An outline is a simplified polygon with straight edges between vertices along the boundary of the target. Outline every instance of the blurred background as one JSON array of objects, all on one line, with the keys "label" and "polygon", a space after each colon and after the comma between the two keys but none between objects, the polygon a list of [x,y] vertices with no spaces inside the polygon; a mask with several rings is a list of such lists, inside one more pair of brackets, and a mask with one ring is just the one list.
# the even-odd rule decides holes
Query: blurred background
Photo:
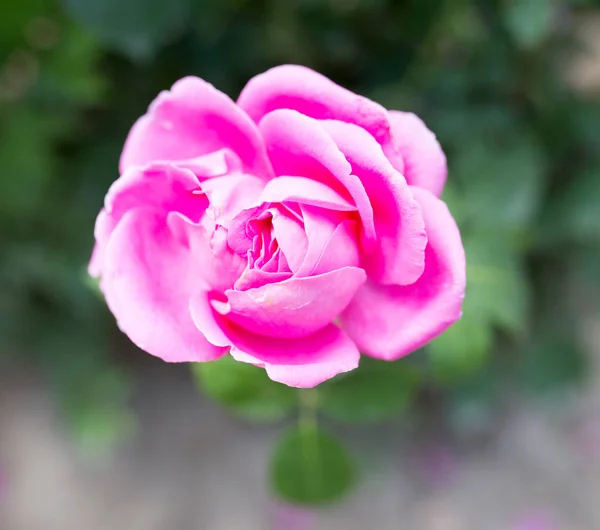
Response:
[{"label": "blurred background", "polygon": [[[299,530],[376,527],[382,530],[591,530],[600,528],[600,215],[600,1],[586,0],[3,0],[0,5],[0,529],[5,530],[138,530]],[[449,158],[450,174],[445,198],[460,225],[468,257],[468,287],[463,319],[424,351],[392,365],[369,364],[349,382],[323,386],[320,403],[324,424],[342,440],[362,470],[355,488],[335,506],[312,511],[277,502],[268,488],[269,455],[290,410],[287,396],[255,385],[243,398],[206,383],[206,374],[191,374],[188,365],[166,365],[137,350],[120,334],[85,268],[93,244],[93,224],[107,188],[117,176],[118,157],[128,129],[157,93],[185,74],[201,76],[234,98],[249,78],[281,62],[305,64],[389,108],[415,111],[437,134]]]}]

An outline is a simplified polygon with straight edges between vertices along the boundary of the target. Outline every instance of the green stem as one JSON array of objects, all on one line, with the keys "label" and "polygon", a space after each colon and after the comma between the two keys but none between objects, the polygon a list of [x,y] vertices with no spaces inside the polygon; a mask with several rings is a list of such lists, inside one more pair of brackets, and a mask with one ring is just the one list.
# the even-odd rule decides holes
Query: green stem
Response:
[{"label": "green stem", "polygon": [[309,492],[318,492],[322,479],[322,473],[318,451],[317,434],[318,422],[317,418],[318,402],[317,389],[305,389],[298,391],[299,409],[299,414],[298,425],[302,442],[304,459],[306,463],[305,478],[306,476],[305,485]]}]

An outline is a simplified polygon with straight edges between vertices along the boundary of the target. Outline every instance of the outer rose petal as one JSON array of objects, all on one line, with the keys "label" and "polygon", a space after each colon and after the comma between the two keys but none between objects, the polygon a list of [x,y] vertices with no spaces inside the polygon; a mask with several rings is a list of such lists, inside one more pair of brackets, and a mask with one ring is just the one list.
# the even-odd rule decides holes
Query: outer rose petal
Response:
[{"label": "outer rose petal", "polygon": [[232,323],[214,311],[210,304],[208,293],[202,292],[193,298],[191,308],[194,321],[210,342],[219,346],[232,346],[231,353],[236,359],[265,367],[269,376],[274,380],[292,386],[304,388],[312,387],[338,374],[354,369],[358,366],[360,354],[354,343],[350,340],[345,332],[333,324],[331,324],[311,335],[297,339],[274,338],[257,335]]},{"label": "outer rose petal", "polygon": [[344,332],[338,328],[339,333],[333,339],[324,355],[315,363],[300,365],[281,365],[265,363],[233,347],[230,353],[237,361],[253,364],[264,368],[271,380],[299,388],[312,388],[329,379],[339,374],[356,369],[359,364],[359,355],[356,347]]},{"label": "outer rose petal", "polygon": [[132,165],[144,165],[152,161],[177,161],[190,159],[225,148],[231,149],[240,159],[244,168],[250,173],[269,178],[272,173],[260,136],[254,123],[231,99],[208,83],[196,77],[186,77],[176,82],[169,91],[162,92],[151,105],[147,114],[138,119],[130,131],[121,156],[119,171],[123,172]]},{"label": "outer rose petal", "polygon": [[125,213],[134,208],[153,208],[165,212],[172,211],[180,213],[197,222],[203,214],[208,204],[206,197],[192,193],[200,188],[200,183],[196,175],[190,170],[163,163],[154,163],[144,167],[132,167],[113,183],[108,192],[105,199],[105,206],[97,217],[95,228],[95,236],[96,242],[88,269],[90,274],[95,277],[101,275],[104,260],[105,248],[111,234]]},{"label": "outer rose petal", "polygon": [[415,197],[421,205],[429,238],[425,258],[426,267],[424,273],[414,284],[405,286],[388,286],[369,282],[361,288],[342,316],[342,324],[364,354],[386,360],[395,360],[419,348],[441,333],[460,318],[466,283],[466,269],[465,256],[458,228],[445,204],[427,191],[419,188],[412,188]]},{"label": "outer rose petal", "polygon": [[293,338],[307,336],[323,328],[333,321],[350,302],[356,292],[366,279],[366,274],[362,269],[355,267],[346,267],[324,274],[301,278],[293,277],[280,283],[268,284],[261,287],[243,291],[229,290],[225,292],[229,304],[213,304],[217,310],[231,321],[257,334],[282,338]]},{"label": "outer rose petal", "polygon": [[396,111],[389,111],[395,147],[404,159],[404,175],[408,183],[428,190],[439,197],[444,187],[447,175],[447,165],[445,155],[434,133],[428,129],[424,122],[413,113]]},{"label": "outer rose petal", "polygon": [[161,212],[138,208],[125,214],[110,237],[107,247],[101,284],[108,306],[116,317],[119,326],[138,347],[169,362],[205,361],[217,359],[225,353],[224,349],[209,343],[195,326],[190,314],[189,305],[191,294],[198,290],[200,280],[190,259],[190,251],[178,242],[169,229]]},{"label": "outer rose petal", "polygon": [[326,77],[306,67],[295,65],[283,65],[271,69],[251,79],[238,97],[238,105],[243,109],[258,123],[264,115],[277,109],[291,109],[316,119],[334,119],[358,125],[370,133],[382,146],[384,151],[394,167],[402,172],[403,166],[402,156],[395,151],[390,132],[390,125],[386,109],[369,99],[358,95],[338,85]]},{"label": "outer rose petal", "polygon": [[403,176],[393,168],[374,139],[360,127],[339,121],[328,121],[321,124],[331,136],[352,167],[352,173],[360,179],[371,202],[378,245],[376,251],[366,257],[366,270],[372,279],[381,283],[404,285],[414,283],[424,270],[424,252],[427,240],[424,223],[420,208]]}]

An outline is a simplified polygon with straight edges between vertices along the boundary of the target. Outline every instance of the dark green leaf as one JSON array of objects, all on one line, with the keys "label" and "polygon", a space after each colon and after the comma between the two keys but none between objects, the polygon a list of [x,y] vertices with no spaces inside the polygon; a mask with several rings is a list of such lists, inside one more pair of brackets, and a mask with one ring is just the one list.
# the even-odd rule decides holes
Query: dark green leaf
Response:
[{"label": "dark green leaf", "polygon": [[600,242],[600,170],[593,168],[579,175],[575,174],[568,182],[565,189],[558,190],[547,206],[542,217],[541,229],[543,241],[547,243],[554,244],[573,240],[586,243],[592,242]]},{"label": "dark green leaf", "polygon": [[504,15],[506,24],[517,44],[525,48],[533,47],[541,43],[549,34],[552,28],[553,16],[557,7],[557,3],[553,0],[509,0],[505,2]]},{"label": "dark green leaf", "polygon": [[404,361],[394,362],[376,361],[363,356],[360,367],[346,375],[325,383],[319,387],[319,407],[325,414],[341,421],[354,422],[361,422],[380,421],[397,414],[404,410],[409,406],[417,385],[419,377],[415,370]]},{"label": "dark green leaf", "polygon": [[440,336],[430,343],[428,348],[430,359],[435,377],[441,380],[450,380],[459,379],[479,369],[488,358],[493,344],[493,330],[488,322],[482,319],[479,315],[465,311],[461,320],[454,324]]},{"label": "dark green leaf", "polygon": [[295,406],[296,398],[294,389],[273,381],[269,379],[264,369],[248,364],[235,361],[231,356],[227,355],[217,361],[192,364],[192,370],[198,384],[209,397],[226,406],[240,416],[254,420],[279,420],[291,412]]},{"label": "dark green leaf", "polygon": [[538,331],[533,342],[522,354],[520,366],[521,381],[526,389],[537,394],[551,393],[562,390],[575,383],[580,382],[586,371],[586,365],[585,358],[574,338],[565,333],[563,329],[554,326],[554,329],[547,329]]},{"label": "dark green leaf", "polygon": [[281,499],[302,505],[319,505],[337,500],[349,491],[356,479],[356,471],[352,459],[340,442],[313,426],[305,426],[301,429],[296,427],[285,433],[279,441],[272,458],[270,472],[272,489]]},{"label": "dark green leaf", "polygon": [[107,45],[124,53],[133,59],[142,60],[150,58],[157,49],[182,31],[189,14],[189,5],[188,0],[129,0],[125,2],[117,0],[90,1],[85,0],[62,0],[68,12]]},{"label": "dark green leaf", "polygon": [[467,260],[467,290],[465,300],[465,311],[478,316],[478,318],[501,328],[510,333],[519,333],[524,331],[527,325],[530,300],[530,289],[518,256],[510,241],[492,231],[479,231],[465,237],[464,243]]},{"label": "dark green leaf", "polygon": [[463,185],[462,213],[477,227],[490,227],[498,230],[502,229],[520,232],[527,229],[527,225],[537,215],[542,194],[545,165],[543,154],[538,146],[529,136],[521,134],[499,146],[490,140],[471,139],[451,162],[451,172]]}]

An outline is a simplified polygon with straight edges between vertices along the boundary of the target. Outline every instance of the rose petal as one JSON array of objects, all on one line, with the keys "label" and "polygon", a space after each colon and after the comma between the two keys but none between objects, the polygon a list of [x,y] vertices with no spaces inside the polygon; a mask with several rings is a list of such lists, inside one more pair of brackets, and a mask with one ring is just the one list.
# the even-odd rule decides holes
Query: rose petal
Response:
[{"label": "rose petal", "polygon": [[259,202],[263,203],[274,202],[294,202],[302,204],[307,204],[335,210],[346,211],[356,211],[356,206],[328,186],[313,179],[300,176],[280,176],[268,182],[260,196]]},{"label": "rose petal", "polygon": [[386,109],[369,99],[358,95],[338,85],[326,77],[306,67],[295,65],[283,65],[271,69],[251,79],[238,97],[238,104],[257,123],[267,114],[278,109],[293,109],[306,116],[318,119],[334,119],[355,124],[369,132],[382,146],[393,166],[402,172],[403,166],[402,156],[394,150],[390,130],[390,125]]},{"label": "rose petal", "polygon": [[310,388],[338,374],[352,370],[358,366],[360,354],[354,343],[349,339],[346,333],[335,325],[331,324],[311,335],[299,339],[267,337],[255,334],[230,322],[223,316],[215,312],[210,303],[210,296],[208,292],[201,292],[192,299],[191,307],[193,320],[211,343],[220,346],[232,346],[231,353],[233,357],[242,361],[265,367],[270,378],[287,385],[303,388]]},{"label": "rose petal", "polygon": [[316,275],[348,266],[359,266],[360,262],[359,252],[356,241],[357,230],[355,221],[347,218],[347,214],[340,213],[303,205],[302,210],[304,218],[304,229],[308,244],[304,258],[296,274],[299,277]]},{"label": "rose petal", "polygon": [[377,250],[367,257],[365,265],[367,272],[372,279],[381,283],[403,285],[412,283],[422,274],[424,267],[424,251],[427,241],[421,209],[402,175],[392,167],[375,140],[360,127],[339,121],[326,121],[321,124],[331,136],[352,167],[352,173],[360,179],[371,202],[378,245]]},{"label": "rose petal", "polygon": [[355,267],[347,267],[323,274],[301,278],[294,277],[281,282],[243,291],[229,290],[225,292],[229,304],[221,311],[229,320],[258,334],[282,338],[293,338],[307,336],[331,323],[349,303],[356,292],[366,279],[366,274],[362,269]]},{"label": "rose petal", "polygon": [[323,349],[322,354],[317,361],[307,364],[298,365],[265,363],[235,347],[231,348],[231,354],[236,360],[265,368],[268,376],[274,381],[298,388],[312,388],[327,380],[332,378],[339,374],[356,369],[359,364],[360,355],[354,344],[343,331],[332,324],[327,330],[331,330],[331,337]]},{"label": "rose petal", "polygon": [[414,187],[412,190],[422,209],[429,238],[425,258],[426,267],[424,273],[414,284],[405,286],[386,286],[369,281],[360,289],[342,316],[343,325],[363,353],[386,360],[395,360],[419,348],[444,331],[460,317],[466,282],[466,268],[464,251],[457,226],[444,203],[426,190]]},{"label": "rose petal", "polygon": [[194,262],[194,274],[213,289],[219,292],[231,289],[246,267],[246,261],[230,249],[227,243],[227,232],[225,228],[219,226],[213,231],[207,231],[205,227],[197,223],[193,223],[187,218],[176,212],[170,212],[167,216],[167,223],[174,238],[188,249],[189,254],[188,258]]},{"label": "rose petal", "polygon": [[211,178],[202,182],[202,190],[209,199],[210,205],[207,213],[209,214],[214,223],[227,228],[230,224],[233,218],[242,210],[251,206],[259,196],[264,186],[264,180],[249,175],[237,173],[223,177]]},{"label": "rose petal", "polygon": [[424,122],[413,113],[396,111],[389,111],[395,148],[402,155],[404,162],[404,175],[408,183],[428,190],[439,197],[444,187],[447,176],[447,164],[445,155],[434,133],[428,129]]},{"label": "rose petal", "polygon": [[168,161],[185,160],[226,148],[231,149],[240,159],[245,170],[252,174],[268,178],[273,174],[262,142],[255,124],[231,99],[208,83],[196,77],[186,77],[176,82],[169,91],[162,92],[154,101],[145,115],[138,119],[132,128],[126,141],[120,162],[121,173],[133,165],[144,165],[155,160]]},{"label": "rose petal", "polygon": [[144,167],[133,167],[127,171],[111,185],[105,199],[105,209],[116,222],[129,210],[138,207],[157,208],[164,211],[178,211],[195,222],[199,220],[208,204],[206,198],[193,192],[200,189],[200,184],[195,174],[189,170],[167,163],[153,163]]},{"label": "rose petal", "polygon": [[323,128],[319,122],[293,111],[284,109],[272,112],[263,118],[259,126],[265,140],[276,175],[294,175],[306,177],[325,184],[346,200],[355,205],[362,222],[362,246],[368,250],[374,247],[376,238],[371,204],[364,187],[359,178],[351,174],[351,167],[331,137]]},{"label": "rose petal", "polygon": [[302,263],[305,257],[308,245],[308,241],[304,228],[298,219],[290,214],[288,210],[283,208],[278,208],[278,213],[273,216],[273,232],[280,249],[284,256],[285,261],[292,272],[296,272]]},{"label": "rose petal", "polygon": [[127,212],[114,230],[107,245],[102,281],[102,287],[108,306],[116,317],[120,328],[139,347],[149,353],[169,362],[204,361],[217,359],[226,351],[209,343],[195,326],[190,315],[189,304],[191,294],[198,290],[201,281],[189,256],[189,250],[175,239],[169,229],[161,212],[139,208]]},{"label": "rose petal", "polygon": [[155,208],[159,210],[179,212],[197,222],[203,214],[208,204],[206,197],[193,193],[201,187],[198,179],[190,170],[177,167],[171,164],[155,163],[142,168],[138,167],[133,167],[112,184],[105,198],[105,206],[101,211],[96,221],[95,230],[95,236],[96,242],[88,269],[90,274],[95,277],[101,274],[104,260],[105,250],[110,235],[126,212],[134,208],[142,207],[147,208]]},{"label": "rose petal", "polygon": [[246,268],[243,272],[239,279],[235,283],[234,288],[237,290],[244,291],[248,289],[252,289],[261,287],[265,285],[287,280],[293,276],[293,273],[289,272],[269,272],[259,269],[250,269]]}]

